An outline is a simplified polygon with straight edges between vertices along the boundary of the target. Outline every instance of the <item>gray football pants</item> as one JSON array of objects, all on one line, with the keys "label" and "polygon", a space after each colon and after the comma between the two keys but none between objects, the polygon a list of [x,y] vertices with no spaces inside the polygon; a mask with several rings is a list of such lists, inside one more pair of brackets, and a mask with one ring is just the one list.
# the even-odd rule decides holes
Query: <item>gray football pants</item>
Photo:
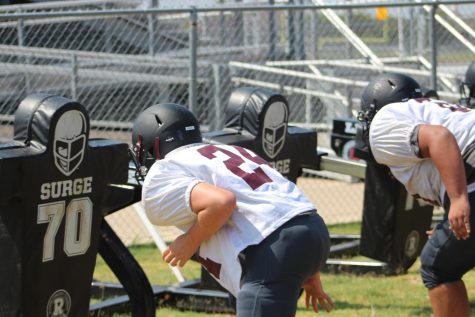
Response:
[{"label": "gray football pants", "polygon": [[241,253],[242,259],[243,273],[241,281],[241,289],[237,297],[237,317],[290,317],[295,316],[298,299],[301,293],[301,286],[306,279],[321,269],[325,263],[328,256],[330,244],[329,234],[323,219],[315,212],[294,217],[271,234],[259,244],[248,247]]}]

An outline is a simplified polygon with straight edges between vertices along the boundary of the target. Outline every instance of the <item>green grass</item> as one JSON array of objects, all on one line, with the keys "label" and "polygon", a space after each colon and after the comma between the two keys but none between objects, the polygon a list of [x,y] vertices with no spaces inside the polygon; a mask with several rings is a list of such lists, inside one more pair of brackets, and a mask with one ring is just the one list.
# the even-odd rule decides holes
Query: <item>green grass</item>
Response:
[{"label": "green grass", "polygon": [[[390,317],[421,316],[428,317],[432,315],[426,289],[423,286],[418,272],[420,264],[418,260],[409,270],[407,274],[395,276],[378,276],[374,274],[356,275],[345,273],[334,274],[326,273],[321,276],[326,291],[333,299],[337,306],[329,315],[323,311],[319,315],[326,315],[334,317]],[[159,252],[153,244],[143,246],[134,246],[129,249],[140,264],[153,285],[167,285],[177,283],[176,279],[166,264],[162,260]],[[181,311],[174,309],[163,308],[156,311],[156,317],[190,317],[211,316],[209,314],[187,311]],[[100,257],[98,257],[94,277],[102,281],[118,281]],[[360,230],[359,224],[346,224],[348,225],[328,226],[331,234],[358,234]],[[471,270],[464,278],[471,300],[472,311],[475,312],[475,271]],[[196,262],[190,261],[182,271],[186,279],[194,279],[200,277],[200,267]],[[297,317],[317,316],[313,312],[305,309],[303,297],[299,302]],[[221,317],[232,316],[228,314],[213,314],[212,316]],[[129,315],[117,315],[113,317],[124,317]]]},{"label": "green grass", "polygon": [[360,234],[361,228],[361,227],[360,223],[346,223],[348,224],[331,225],[327,226],[330,233],[331,234]]}]

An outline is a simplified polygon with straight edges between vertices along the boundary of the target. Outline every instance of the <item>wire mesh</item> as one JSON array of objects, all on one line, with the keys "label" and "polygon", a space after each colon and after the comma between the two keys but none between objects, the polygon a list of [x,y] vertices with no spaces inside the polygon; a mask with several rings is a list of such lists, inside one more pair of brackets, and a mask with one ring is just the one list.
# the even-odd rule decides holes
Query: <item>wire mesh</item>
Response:
[{"label": "wire mesh", "polygon": [[[317,129],[319,147],[329,148],[333,118],[354,117],[359,110],[359,100],[363,88],[371,77],[383,71],[399,71],[412,75],[425,87],[436,88],[440,96],[450,101],[457,101],[459,97],[458,87],[468,65],[475,58],[475,11],[472,2],[457,4],[439,1],[436,11],[428,3],[388,2],[388,7],[361,6],[362,1],[333,3],[334,7],[319,1],[205,1],[198,9],[199,2],[185,1],[173,6],[167,1],[163,7],[154,7],[154,1],[80,1],[20,6],[0,6],[0,135],[2,140],[11,139],[13,116],[18,105],[28,94],[39,92],[57,94],[77,100],[86,106],[92,121],[92,137],[104,137],[129,142],[132,121],[141,110],[159,102],[172,102],[192,106],[205,131],[223,129],[227,102],[232,92],[240,86],[266,87],[282,93],[288,98],[291,109],[290,121],[294,124]],[[299,184],[325,215],[327,223],[355,221],[361,218],[363,181],[322,178],[300,178]],[[131,225],[115,223],[126,230]]]}]

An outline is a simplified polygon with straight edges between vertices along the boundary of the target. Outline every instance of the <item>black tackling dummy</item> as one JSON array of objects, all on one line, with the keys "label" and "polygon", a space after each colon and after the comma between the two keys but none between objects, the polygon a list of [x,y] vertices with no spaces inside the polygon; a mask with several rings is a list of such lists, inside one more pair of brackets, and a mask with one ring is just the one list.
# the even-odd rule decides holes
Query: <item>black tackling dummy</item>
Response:
[{"label": "black tackling dummy", "polygon": [[365,184],[363,214],[360,247],[360,254],[387,263],[387,274],[405,273],[410,266],[416,261],[427,239],[425,231],[429,229],[432,217],[433,207],[423,204],[408,194],[403,185],[392,176],[388,167],[377,163],[371,151],[369,143],[369,132],[372,119],[381,108],[391,103],[404,101],[415,98],[424,98],[437,97],[437,92],[430,90],[425,90],[412,78],[403,74],[392,73],[380,75],[372,79],[362,94],[361,103],[361,111],[358,118],[361,122],[356,131],[356,140],[355,153],[357,157],[366,160]]},{"label": "black tackling dummy", "polygon": [[83,106],[77,102],[58,96],[43,94],[33,94],[23,100],[15,113],[14,138],[11,142],[0,145],[0,257],[2,261],[0,268],[0,316],[48,317],[65,316],[87,316],[89,311],[90,291],[98,244],[105,188],[112,183],[125,183],[128,178],[128,144],[113,141],[89,139],[89,117]]}]

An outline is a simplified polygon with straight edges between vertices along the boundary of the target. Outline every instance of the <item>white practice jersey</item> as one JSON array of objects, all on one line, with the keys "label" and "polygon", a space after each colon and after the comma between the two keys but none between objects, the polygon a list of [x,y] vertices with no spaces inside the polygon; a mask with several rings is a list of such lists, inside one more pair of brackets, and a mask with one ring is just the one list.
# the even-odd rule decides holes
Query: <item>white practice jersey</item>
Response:
[{"label": "white practice jersey", "polygon": [[200,246],[199,255],[204,261],[204,265],[223,287],[236,296],[240,287],[241,267],[237,255],[249,245],[258,244],[276,229],[297,214],[316,208],[294,184],[286,179],[262,159],[249,150],[237,146],[193,144],[173,150],[165,158],[154,163],[147,175],[143,185],[142,200],[149,219],[153,224],[161,226],[173,225],[185,231],[194,223],[196,216],[191,210],[189,201],[192,188],[202,181],[229,190],[236,195],[237,207],[227,224]]},{"label": "white practice jersey", "polygon": [[444,101],[424,99],[412,99],[406,102],[394,103],[386,106],[377,112],[370,125],[370,143],[372,152],[377,162],[388,166],[394,176],[405,186],[409,193],[420,197],[435,204],[442,205],[445,189],[439,172],[431,159],[420,157],[417,139],[418,126],[423,124],[442,125],[452,132],[461,150],[462,155],[467,163],[474,166],[473,158],[467,159],[468,155],[473,151],[475,144],[475,111],[455,104],[450,104]]}]

